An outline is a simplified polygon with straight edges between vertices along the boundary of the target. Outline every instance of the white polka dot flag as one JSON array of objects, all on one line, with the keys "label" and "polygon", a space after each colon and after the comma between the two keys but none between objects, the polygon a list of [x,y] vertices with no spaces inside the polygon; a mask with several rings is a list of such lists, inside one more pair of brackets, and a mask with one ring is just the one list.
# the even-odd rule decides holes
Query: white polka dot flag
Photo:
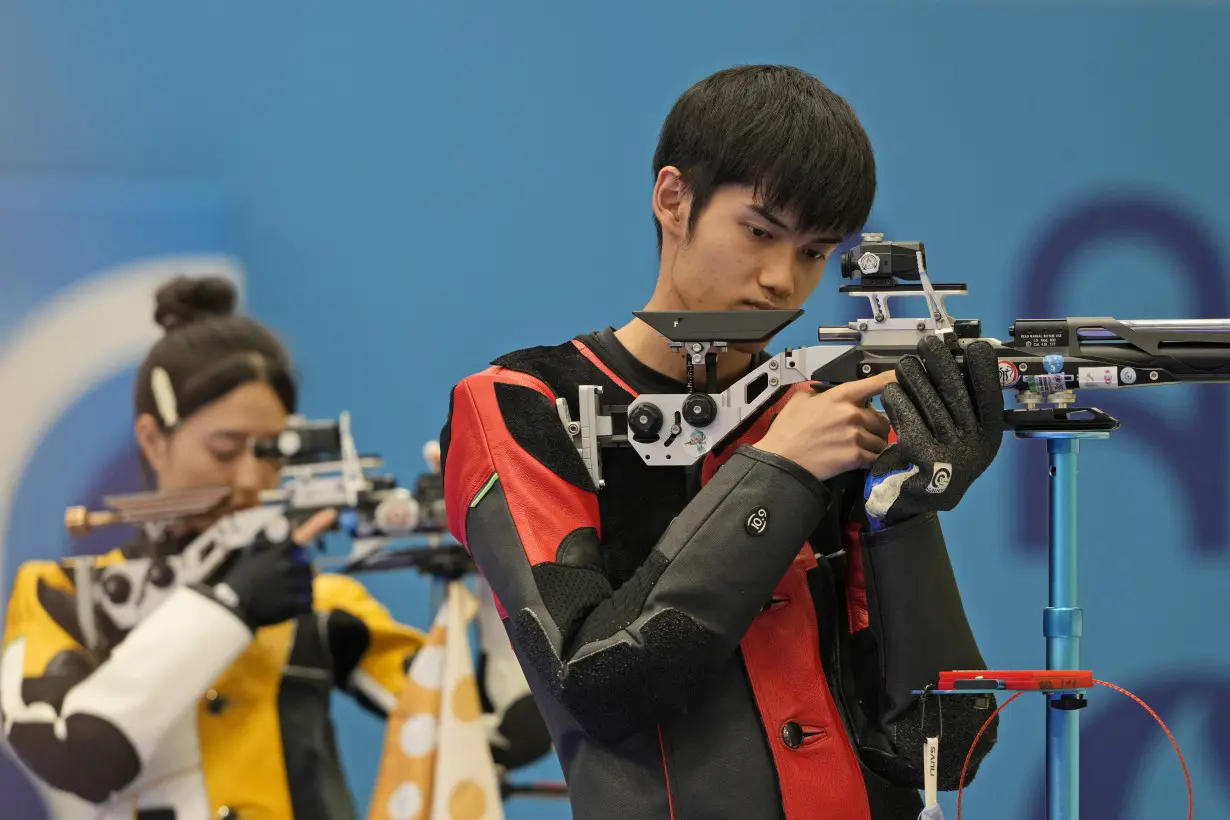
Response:
[{"label": "white polka dot flag", "polygon": [[478,601],[460,580],[449,584],[447,598],[436,618],[428,638],[414,658],[397,705],[388,718],[384,752],[369,812],[369,820],[503,820],[504,814],[486,726],[482,715],[467,628],[477,613]]}]

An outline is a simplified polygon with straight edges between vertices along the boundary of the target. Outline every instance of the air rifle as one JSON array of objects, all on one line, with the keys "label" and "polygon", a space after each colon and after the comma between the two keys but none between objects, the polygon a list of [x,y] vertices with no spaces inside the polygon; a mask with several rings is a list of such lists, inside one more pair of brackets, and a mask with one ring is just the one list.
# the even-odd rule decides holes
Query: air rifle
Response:
[{"label": "air rifle", "polygon": [[[252,499],[237,499],[235,489],[225,486],[107,496],[101,512],[75,506],[66,510],[65,526],[76,537],[105,526],[129,523],[144,530],[147,551],[121,563],[98,567],[87,561],[74,562],[79,620],[89,642],[97,638],[97,613],[109,618],[111,628],[125,633],[179,585],[197,583],[209,577],[234,551],[251,547],[261,536],[273,543],[286,540],[298,525],[323,509],[340,512],[335,527],[353,539],[352,556],[366,556],[415,531],[420,522],[420,507],[409,489],[399,486],[394,476],[371,473],[384,462],[377,456],[360,456],[352,434],[349,414],[344,412],[336,420],[310,421],[295,416],[278,436],[254,439],[251,445],[256,456],[281,461],[279,486]],[[209,524],[182,549],[171,549],[171,541],[192,530],[193,519]],[[236,499],[254,503],[236,506]]]},{"label": "air rifle", "polygon": [[[1005,410],[1006,427],[1018,433],[1048,430],[1111,432],[1119,422],[1096,407],[1076,407],[1076,390],[1135,388],[1197,382],[1230,382],[1230,319],[1131,320],[1097,317],[1016,320],[1008,329],[1008,342],[982,336],[981,321],[951,318],[946,299],[968,293],[965,283],[932,284],[927,274],[923,242],[886,242],[881,234],[864,234],[862,243],[842,256],[842,277],[853,281],[840,292],[870,302],[870,315],[841,327],[819,327],[818,345],[786,349],[769,358],[723,392],[716,389],[717,357],[732,345],[765,342],[803,314],[802,310],[689,311],[640,311],[633,314],[654,328],[686,361],[688,390],[677,394],[641,394],[628,406],[602,405],[600,385],[581,386],[578,398],[579,418],[572,419],[566,400],[557,399],[558,414],[598,488],[603,488],[600,448],[630,445],[647,465],[685,466],[699,461],[788,384],[809,381],[832,386],[894,369],[901,357],[916,353],[918,341],[928,334],[942,337],[962,365],[964,347],[977,338],[989,342],[997,350],[1001,386],[1013,392],[1020,407]],[[923,298],[927,308],[925,318],[893,317],[890,301],[902,297]]]}]

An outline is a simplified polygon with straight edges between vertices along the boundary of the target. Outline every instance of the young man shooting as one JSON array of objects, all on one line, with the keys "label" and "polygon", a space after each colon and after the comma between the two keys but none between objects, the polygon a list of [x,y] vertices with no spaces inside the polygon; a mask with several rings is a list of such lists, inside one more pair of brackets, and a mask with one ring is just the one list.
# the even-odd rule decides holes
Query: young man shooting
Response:
[{"label": "young man shooting", "polygon": [[[576,820],[755,820],[759,819],[914,820],[922,807],[924,738],[940,732],[936,697],[923,714],[917,694],[944,669],[984,668],[967,622],[936,513],[951,508],[996,456],[1002,434],[1002,396],[995,358],[985,343],[968,347],[969,382],[941,343],[923,345],[894,372],[825,390],[780,390],[745,429],[692,468],[648,466],[628,447],[603,450],[604,489],[596,488],[560,419],[555,400],[563,397],[576,419],[579,385],[601,385],[604,403],[627,406],[640,393],[684,393],[684,362],[654,330],[637,320],[560,344],[515,351],[455,387],[443,438],[446,499],[452,533],[469,548],[503,608],[507,628],[560,753]],[[849,105],[812,76],[791,67],[751,66],[728,69],[700,81],[680,97],[663,126],[654,162],[653,208],[662,260],[648,311],[798,309],[816,288],[830,253],[866,221],[875,194],[875,164],[868,138]],[[956,788],[964,757],[994,700],[961,695],[943,699],[940,789]],[[721,390],[764,360],[763,345],[741,345],[718,357]],[[943,493],[925,492],[934,462],[952,464],[952,481]],[[970,777],[995,740],[993,726],[974,753]],[[881,390],[888,419],[867,405]]]}]

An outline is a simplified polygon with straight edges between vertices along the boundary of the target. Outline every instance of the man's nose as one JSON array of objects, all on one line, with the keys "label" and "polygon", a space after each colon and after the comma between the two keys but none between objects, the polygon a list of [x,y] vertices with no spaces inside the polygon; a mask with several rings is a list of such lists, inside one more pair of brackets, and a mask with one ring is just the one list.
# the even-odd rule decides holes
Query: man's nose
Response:
[{"label": "man's nose", "polygon": [[797,261],[791,248],[774,249],[764,260],[758,279],[759,284],[774,295],[775,301],[784,301],[789,299],[795,290],[796,272]]}]

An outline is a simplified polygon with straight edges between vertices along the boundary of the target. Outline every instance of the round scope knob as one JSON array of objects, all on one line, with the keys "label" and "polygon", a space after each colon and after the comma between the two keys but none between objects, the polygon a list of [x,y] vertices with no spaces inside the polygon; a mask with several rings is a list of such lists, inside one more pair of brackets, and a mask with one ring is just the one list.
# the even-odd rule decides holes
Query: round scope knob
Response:
[{"label": "round scope knob", "polygon": [[861,251],[862,245],[855,249],[862,252],[856,258],[854,250],[848,251],[843,252],[841,260],[841,276],[847,279],[883,277],[892,273],[891,253],[867,251]]},{"label": "round scope knob", "polygon": [[379,531],[384,534],[407,533],[414,531],[418,526],[421,519],[421,508],[408,489],[400,488],[387,494],[377,506],[373,515],[374,522]]},{"label": "round scope knob", "polygon": [[717,404],[710,395],[702,393],[693,393],[686,398],[683,404],[683,418],[690,425],[697,428],[708,426],[716,419],[717,411]]},{"label": "round scope knob", "polygon": [[656,405],[649,403],[643,403],[634,407],[628,414],[627,423],[635,441],[646,443],[651,443],[657,440],[660,431],[664,423],[664,417],[660,409]]}]

